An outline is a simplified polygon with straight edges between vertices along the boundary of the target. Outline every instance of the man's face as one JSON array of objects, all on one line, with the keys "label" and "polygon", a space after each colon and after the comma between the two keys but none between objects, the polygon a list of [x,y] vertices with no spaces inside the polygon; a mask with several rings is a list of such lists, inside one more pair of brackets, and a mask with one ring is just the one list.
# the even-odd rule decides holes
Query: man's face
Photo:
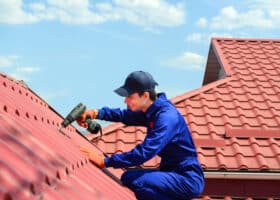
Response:
[{"label": "man's face", "polygon": [[140,97],[138,93],[134,93],[129,96],[125,97],[125,103],[126,103],[128,108],[133,111],[138,111],[142,110],[142,112],[144,108],[149,97],[148,96],[145,91],[145,93],[141,96]]}]

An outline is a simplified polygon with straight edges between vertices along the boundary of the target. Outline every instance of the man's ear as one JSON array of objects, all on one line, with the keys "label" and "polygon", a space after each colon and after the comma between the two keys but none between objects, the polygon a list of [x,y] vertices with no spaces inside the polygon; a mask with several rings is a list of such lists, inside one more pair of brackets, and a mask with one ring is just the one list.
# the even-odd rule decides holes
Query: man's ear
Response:
[{"label": "man's ear", "polygon": [[150,96],[149,92],[144,92],[144,94],[146,98],[150,98]]},{"label": "man's ear", "polygon": [[149,93],[150,92],[144,92],[144,97],[149,99],[150,98]]}]

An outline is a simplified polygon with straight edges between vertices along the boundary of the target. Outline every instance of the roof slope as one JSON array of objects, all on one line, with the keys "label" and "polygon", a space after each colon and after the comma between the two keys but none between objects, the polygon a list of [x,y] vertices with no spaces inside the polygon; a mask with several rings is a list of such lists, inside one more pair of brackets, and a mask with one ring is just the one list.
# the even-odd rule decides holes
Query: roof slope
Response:
[{"label": "roof slope", "polygon": [[[209,171],[216,170],[236,171],[241,170],[258,171],[267,170],[280,172],[280,149],[279,145],[280,137],[280,40],[242,39],[213,38],[211,42],[203,85],[201,88],[181,95],[171,99],[172,101],[182,114],[188,124],[197,147],[199,159],[204,169]],[[130,149],[138,143],[144,140],[145,129],[141,127],[127,127],[121,124],[114,124],[104,129],[105,134],[101,140],[96,141],[99,147],[105,150],[106,153],[124,152]],[[157,157],[145,163],[144,167],[154,167],[158,166],[159,160]]]},{"label": "roof slope", "polygon": [[[0,199],[76,199],[135,199],[134,195],[127,188],[123,187],[107,175],[110,171],[102,171],[90,163],[79,151],[79,146],[83,145],[95,151],[99,151],[91,144],[71,126],[63,130],[66,135],[61,134],[58,129],[62,119],[49,105],[28,88],[24,83],[19,82],[0,73],[0,153],[1,157],[0,166]],[[113,173],[117,175],[121,173],[121,170],[114,170]]]}]

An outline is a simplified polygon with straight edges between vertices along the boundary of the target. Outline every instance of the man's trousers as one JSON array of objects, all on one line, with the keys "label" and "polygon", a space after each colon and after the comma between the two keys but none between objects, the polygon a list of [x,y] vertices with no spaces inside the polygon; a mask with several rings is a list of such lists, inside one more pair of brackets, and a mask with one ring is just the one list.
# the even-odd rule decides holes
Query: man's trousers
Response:
[{"label": "man's trousers", "polygon": [[129,170],[124,173],[121,178],[122,183],[133,191],[135,195],[138,200],[172,200],[176,199],[180,200],[185,200],[193,198],[198,196],[202,191],[204,186],[204,182],[199,180],[202,179],[195,173],[190,172],[185,175],[182,175],[175,172],[166,172],[155,170],[145,170]]}]

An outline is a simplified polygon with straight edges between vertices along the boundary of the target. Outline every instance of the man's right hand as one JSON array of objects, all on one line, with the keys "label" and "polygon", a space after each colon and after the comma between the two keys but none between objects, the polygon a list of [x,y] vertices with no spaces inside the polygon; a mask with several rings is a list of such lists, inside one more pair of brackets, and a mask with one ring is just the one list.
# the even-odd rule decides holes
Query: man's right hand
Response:
[{"label": "man's right hand", "polygon": [[98,114],[98,110],[94,109],[90,110],[87,110],[83,113],[81,117],[76,120],[79,125],[85,128],[88,128],[88,126],[86,122],[85,122],[87,118],[94,119],[96,118]]}]

